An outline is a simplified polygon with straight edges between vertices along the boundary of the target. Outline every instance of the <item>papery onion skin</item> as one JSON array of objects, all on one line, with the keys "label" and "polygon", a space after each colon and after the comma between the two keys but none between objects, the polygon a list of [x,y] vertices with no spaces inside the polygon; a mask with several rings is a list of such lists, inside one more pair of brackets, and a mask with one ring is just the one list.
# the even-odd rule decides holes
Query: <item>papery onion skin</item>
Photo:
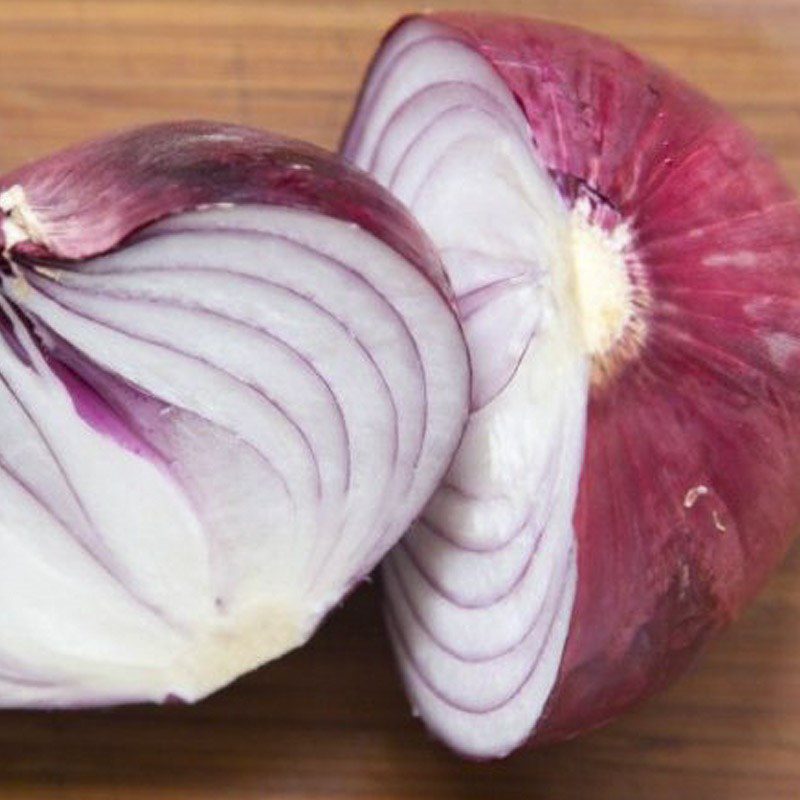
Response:
[{"label": "papery onion skin", "polygon": [[[531,128],[533,148],[568,204],[586,189],[630,224],[650,294],[646,338],[638,355],[623,362],[610,377],[593,382],[589,397],[585,454],[574,520],[578,555],[578,586],[566,647],[551,695],[527,743],[559,741],[604,723],[669,682],[688,665],[706,640],[738,615],[785,553],[800,520],[800,208],[795,194],[767,154],[729,113],[676,77],[605,38],[572,28],[528,19],[461,13],[436,13],[422,17],[441,26],[442,36],[461,42],[484,57],[513,93]],[[344,139],[344,151],[357,146],[361,134],[358,110]],[[402,20],[385,38],[386,43],[410,20]],[[503,753],[470,753],[489,758]]]},{"label": "papery onion skin", "polygon": [[[446,280],[434,251],[411,217],[387,194],[366,177],[311,144],[242,126],[200,120],[153,124],[78,145],[12,171],[0,178],[0,193],[17,185],[24,187],[25,199],[40,227],[37,241],[22,242],[13,249],[22,254],[69,259],[87,258],[107,251],[139,228],[170,215],[214,204],[264,203],[305,209],[356,223],[417,264],[446,293]],[[0,231],[0,244],[6,239]]]},{"label": "papery onion skin", "polygon": [[[29,596],[2,584],[6,622],[0,636],[0,707],[65,707],[199,699],[247,671],[304,643],[328,611],[365,577],[417,513],[447,467],[467,418],[469,364],[447,281],[434,248],[409,213],[367,176],[316,147],[252,129],[203,121],[157,124],[86,143],[26,166],[0,179],[3,257],[0,304],[0,385],[8,397],[7,417],[30,428],[32,458],[16,443],[0,451],[0,489],[25,501],[0,516],[0,545],[9,571],[18,552],[38,584],[45,582],[62,550],[87,578],[77,582],[65,559],[51,591]],[[74,602],[58,604],[74,581]],[[70,502],[66,511],[53,501],[60,491]]]}]

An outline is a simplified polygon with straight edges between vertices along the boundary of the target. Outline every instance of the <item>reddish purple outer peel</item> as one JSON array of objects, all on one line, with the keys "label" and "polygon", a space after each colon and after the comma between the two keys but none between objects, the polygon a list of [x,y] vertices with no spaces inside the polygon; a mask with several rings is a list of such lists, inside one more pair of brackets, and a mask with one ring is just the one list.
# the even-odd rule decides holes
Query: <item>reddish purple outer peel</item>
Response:
[{"label": "reddish purple outer peel", "polygon": [[45,240],[38,246],[27,241],[14,247],[16,253],[78,260],[107,252],[136,230],[166,216],[214,204],[273,203],[317,212],[358,224],[414,263],[445,293],[446,281],[432,246],[400,204],[357,169],[345,165],[313,145],[247,127],[204,121],[188,121],[155,124],[111,135],[76,146],[17,169],[0,179],[0,193],[18,184],[24,188],[26,199],[45,231]]}]

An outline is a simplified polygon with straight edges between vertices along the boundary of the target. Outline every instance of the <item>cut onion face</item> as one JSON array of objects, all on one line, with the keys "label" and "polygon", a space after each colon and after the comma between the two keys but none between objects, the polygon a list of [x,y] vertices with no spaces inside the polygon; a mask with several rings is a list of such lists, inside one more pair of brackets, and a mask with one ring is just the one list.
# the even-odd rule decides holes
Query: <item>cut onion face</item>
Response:
[{"label": "cut onion face", "polygon": [[739,612],[784,552],[800,516],[800,210],[793,193],[751,139],[725,112],[673,77],[604,39],[569,28],[525,20],[448,14],[406,19],[389,34],[372,64],[342,150],[407,204],[439,249],[456,297],[472,361],[472,412],[461,447],[439,491],[412,530],[385,562],[387,619],[404,680],[415,707],[431,730],[459,752],[478,758],[501,757],[524,743],[558,740],[605,722],[674,677],[708,637]]},{"label": "cut onion face", "polygon": [[469,380],[466,348],[432,247],[409,216],[379,187],[316,149],[235,127],[195,123],[157,126],[78,148],[16,173],[3,182],[5,251],[0,302],[0,559],[0,707],[52,707],[200,698],[243,673],[305,642],[328,610],[393,546],[427,500],[451,460],[467,417]]}]

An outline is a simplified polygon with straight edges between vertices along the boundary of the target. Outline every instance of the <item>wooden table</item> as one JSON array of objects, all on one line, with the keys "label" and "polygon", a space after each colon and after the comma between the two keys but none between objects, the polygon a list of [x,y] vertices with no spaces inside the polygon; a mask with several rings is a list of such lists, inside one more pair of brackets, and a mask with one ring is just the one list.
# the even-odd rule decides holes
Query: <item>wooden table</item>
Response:
[{"label": "wooden table", "polygon": [[[409,713],[394,673],[379,615],[375,590],[360,591],[307,648],[249,677],[197,708],[132,708],[109,712],[62,714],[0,713],[0,799],[5,800],[88,800],[270,798],[440,798],[444,800],[523,798],[602,800],[776,800],[800,797],[800,548],[796,548],[759,601],[678,686],[608,728],[580,740],[490,765],[463,764],[429,739]],[[398,0],[348,1],[168,0],[0,0],[0,169],[101,131],[166,118],[210,117],[269,127],[334,147],[368,57],[383,29],[406,7]],[[800,186],[800,0],[508,0],[492,7],[568,20],[613,35],[681,72],[738,113],[773,150],[796,186]],[[489,6],[489,2],[463,0],[458,6]]]}]

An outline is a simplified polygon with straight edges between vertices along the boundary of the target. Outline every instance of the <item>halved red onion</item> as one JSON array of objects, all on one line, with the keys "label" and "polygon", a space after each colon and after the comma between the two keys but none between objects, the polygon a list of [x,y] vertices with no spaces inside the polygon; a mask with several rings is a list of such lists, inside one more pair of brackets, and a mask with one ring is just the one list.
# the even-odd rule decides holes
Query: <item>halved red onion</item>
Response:
[{"label": "halved red onion", "polygon": [[385,566],[389,626],[409,694],[426,724],[452,747],[474,757],[500,757],[523,743],[560,739],[604,722],[675,676],[708,637],[741,610],[783,553],[800,517],[800,213],[796,197],[746,132],[724,111],[677,79],[607,40],[574,29],[533,21],[456,13],[406,19],[387,36],[372,65],[342,149],[407,204],[440,249],[462,318],[473,366],[472,412],[463,443],[441,488]]},{"label": "halved red onion", "polygon": [[85,145],[22,169],[2,180],[4,254],[0,303],[0,602],[0,706],[50,707],[167,699],[196,700],[245,672],[305,642],[323,617],[396,541],[431,494],[453,455],[466,421],[469,383],[466,350],[437,258],[415,222],[378,185],[315,148],[239,127],[202,123],[153,126]]}]

